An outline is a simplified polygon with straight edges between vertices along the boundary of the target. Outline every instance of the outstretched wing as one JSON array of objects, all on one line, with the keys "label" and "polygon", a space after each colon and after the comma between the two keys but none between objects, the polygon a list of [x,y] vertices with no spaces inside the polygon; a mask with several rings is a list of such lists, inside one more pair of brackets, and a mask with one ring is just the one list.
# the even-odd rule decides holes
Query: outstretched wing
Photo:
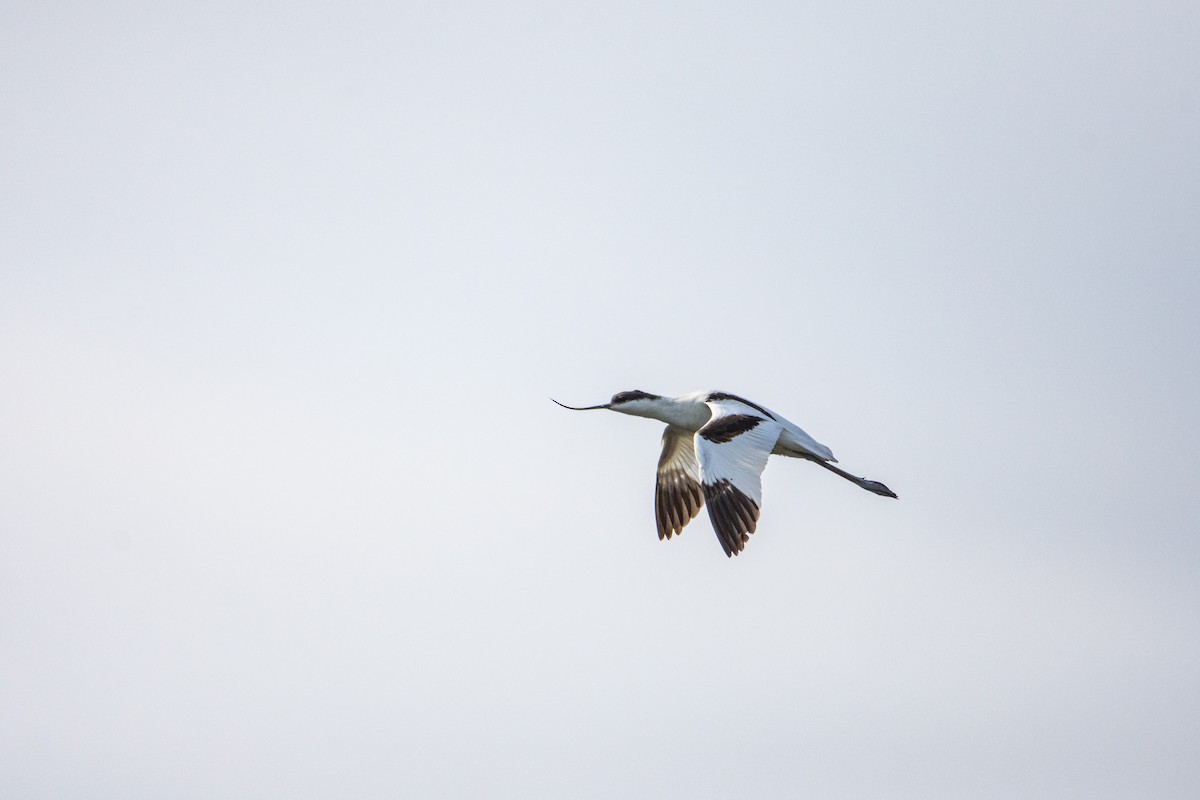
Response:
[{"label": "outstretched wing", "polygon": [[683,528],[698,514],[704,502],[699,467],[693,443],[693,436],[690,431],[669,424],[662,436],[662,450],[658,464],[655,498],[655,510],[658,534],[660,540],[682,532]]},{"label": "outstretched wing", "polygon": [[717,399],[708,401],[713,417],[695,433],[694,441],[703,492],[712,524],[727,557],[741,552],[756,526],[761,504],[761,474],[783,428],[779,422],[764,415],[760,409],[735,399]]}]

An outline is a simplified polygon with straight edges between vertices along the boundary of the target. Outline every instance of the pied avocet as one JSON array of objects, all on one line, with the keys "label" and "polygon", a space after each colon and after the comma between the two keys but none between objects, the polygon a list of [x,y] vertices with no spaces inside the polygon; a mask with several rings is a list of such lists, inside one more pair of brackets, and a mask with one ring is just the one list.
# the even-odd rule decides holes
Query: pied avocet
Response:
[{"label": "pied avocet", "polygon": [[700,391],[671,398],[636,390],[616,393],[608,403],[587,407],[573,407],[554,401],[558,405],[573,410],[607,409],[626,414],[650,418],[666,423],[657,473],[655,508],[659,539],[680,533],[706,503],[710,520],[727,557],[739,554],[756,528],[761,506],[761,475],[770,454],[806,459],[876,494],[896,499],[897,495],[880,482],[859,478],[833,466],[833,452],[792,422],[756,403],[722,391]]}]

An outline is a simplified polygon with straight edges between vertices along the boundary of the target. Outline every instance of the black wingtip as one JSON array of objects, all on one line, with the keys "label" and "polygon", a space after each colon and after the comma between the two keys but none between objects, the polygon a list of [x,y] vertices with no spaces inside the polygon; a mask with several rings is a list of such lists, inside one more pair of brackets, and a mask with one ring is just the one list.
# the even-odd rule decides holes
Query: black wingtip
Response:
[{"label": "black wingtip", "polygon": [[756,527],[759,514],[758,506],[728,480],[721,480],[711,484],[704,484],[704,494],[710,520],[722,547],[728,558],[737,555],[744,549]]}]

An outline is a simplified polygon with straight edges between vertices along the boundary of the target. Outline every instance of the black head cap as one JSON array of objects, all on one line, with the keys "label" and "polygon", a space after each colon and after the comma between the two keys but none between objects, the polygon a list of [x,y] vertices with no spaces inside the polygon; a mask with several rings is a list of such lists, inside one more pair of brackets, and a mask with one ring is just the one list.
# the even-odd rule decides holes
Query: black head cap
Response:
[{"label": "black head cap", "polygon": [[658,399],[660,396],[638,390],[620,392],[614,395],[611,400],[610,404],[615,405],[641,399]]}]

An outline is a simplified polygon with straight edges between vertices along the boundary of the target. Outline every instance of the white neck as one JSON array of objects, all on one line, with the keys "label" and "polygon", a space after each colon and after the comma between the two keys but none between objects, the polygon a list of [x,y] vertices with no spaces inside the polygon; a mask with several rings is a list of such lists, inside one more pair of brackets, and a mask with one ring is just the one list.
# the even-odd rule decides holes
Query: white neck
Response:
[{"label": "white neck", "polygon": [[662,397],[630,401],[612,409],[619,412],[653,419],[694,432],[707,423],[711,415],[711,411],[701,398],[685,397],[671,398]]}]

